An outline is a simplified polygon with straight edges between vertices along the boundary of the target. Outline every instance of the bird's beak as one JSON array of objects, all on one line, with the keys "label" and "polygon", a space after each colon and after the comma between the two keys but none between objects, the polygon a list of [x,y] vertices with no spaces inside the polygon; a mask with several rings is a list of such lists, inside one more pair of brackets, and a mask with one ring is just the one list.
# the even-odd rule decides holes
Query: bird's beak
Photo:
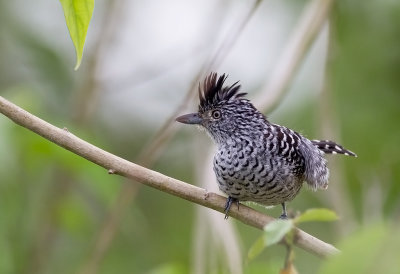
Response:
[{"label": "bird's beak", "polygon": [[198,113],[190,113],[192,114],[188,114],[177,117],[176,120],[178,122],[186,124],[200,124],[203,120],[199,115]]}]

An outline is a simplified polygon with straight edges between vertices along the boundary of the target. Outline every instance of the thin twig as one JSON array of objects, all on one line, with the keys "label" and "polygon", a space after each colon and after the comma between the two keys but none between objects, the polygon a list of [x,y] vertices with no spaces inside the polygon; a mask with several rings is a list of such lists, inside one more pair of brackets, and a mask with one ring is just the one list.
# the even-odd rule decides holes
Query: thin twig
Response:
[{"label": "thin twig", "polygon": [[[138,165],[105,151],[81,139],[64,129],[56,127],[24,110],[0,96],[0,112],[9,118],[17,124],[30,130],[48,140],[102,167],[107,171],[112,170],[114,174],[118,174],[159,190],[212,209],[220,212],[224,212],[224,206],[227,199],[215,193],[209,193],[205,190]],[[297,228],[294,241],[295,245],[309,252],[319,256],[324,257],[338,253],[338,251],[335,247],[316,238]],[[261,229],[268,223],[275,219],[246,206],[241,205],[240,208],[233,207],[229,215],[248,225]]]},{"label": "thin twig", "polygon": [[298,23],[284,49],[282,55],[278,64],[265,87],[261,88],[262,92],[256,97],[254,101],[257,107],[261,109],[270,111],[275,108],[285,95],[300,65],[303,61],[312,43],[320,32],[321,29],[326,22],[333,2],[333,0],[313,0],[304,10]]},{"label": "thin twig", "polygon": [[84,124],[89,121],[91,117],[96,110],[99,100],[99,93],[101,89],[101,83],[97,80],[97,75],[107,49],[110,45],[111,41],[114,41],[115,30],[118,25],[117,21],[121,20],[124,7],[126,3],[126,0],[116,0],[112,1],[106,1],[103,11],[105,13],[101,17],[102,19],[99,25],[99,29],[101,30],[96,37],[96,41],[91,49],[91,53],[87,59],[87,72],[85,75],[85,81],[80,90],[76,93],[76,97],[74,101],[74,121],[79,124]]},{"label": "thin twig", "polygon": [[238,40],[244,29],[256,11],[262,1],[260,0],[255,0],[254,3],[241,20],[237,26],[234,26],[232,30],[228,32],[228,37],[226,37],[216,51],[206,63],[202,67],[194,78],[188,90],[181,103],[167,119],[164,124],[154,136],[154,137],[144,148],[141,152],[138,160],[146,166],[153,163],[158,155],[159,155],[166,145],[176,132],[176,127],[172,127],[176,118],[180,113],[183,110],[188,107],[192,100],[193,100],[196,93],[198,84],[206,73],[219,66],[226,57]]}]

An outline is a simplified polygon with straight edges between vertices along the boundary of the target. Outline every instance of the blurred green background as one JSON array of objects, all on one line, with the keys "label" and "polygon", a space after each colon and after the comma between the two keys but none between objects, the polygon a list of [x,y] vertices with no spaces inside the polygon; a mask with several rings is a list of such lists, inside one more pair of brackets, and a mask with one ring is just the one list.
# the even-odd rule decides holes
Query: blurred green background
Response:
[{"label": "blurred green background", "polygon": [[[171,126],[176,132],[159,151],[139,156],[152,141],[162,125],[178,107],[204,64],[250,10],[254,2],[238,1],[123,1],[97,1],[89,31],[82,64],[78,71],[73,70],[75,58],[60,3],[48,0],[30,1],[0,1],[0,95],[58,127],[65,127],[78,136],[110,152],[135,162],[151,158],[145,165],[169,176],[204,187],[204,169],[212,170],[204,150],[212,150],[211,142],[204,133],[189,127]],[[246,262],[247,250],[262,232],[232,220],[223,221],[223,215],[155,190],[109,175],[101,168],[16,125],[4,116],[0,116],[0,273],[278,273],[284,262],[285,250],[281,245],[268,248],[254,261]],[[400,2],[394,0],[336,1],[331,9],[329,24],[325,24],[303,61],[286,95],[276,109],[265,113],[273,122],[291,127],[309,137],[334,139],[358,154],[359,158],[329,157],[331,177],[329,190],[314,193],[305,188],[289,206],[292,213],[320,206],[332,209],[342,218],[334,223],[313,223],[302,225],[302,229],[344,250],[342,256],[325,261],[296,248],[295,266],[302,273],[400,273],[400,145]],[[228,83],[240,80],[244,90],[253,99],[270,80],[284,48],[308,1],[286,1],[273,0],[262,2],[238,37],[232,40],[221,63],[212,69],[229,74]],[[279,216],[280,208],[268,210],[254,206],[268,214]],[[197,109],[195,100],[182,113]]]}]

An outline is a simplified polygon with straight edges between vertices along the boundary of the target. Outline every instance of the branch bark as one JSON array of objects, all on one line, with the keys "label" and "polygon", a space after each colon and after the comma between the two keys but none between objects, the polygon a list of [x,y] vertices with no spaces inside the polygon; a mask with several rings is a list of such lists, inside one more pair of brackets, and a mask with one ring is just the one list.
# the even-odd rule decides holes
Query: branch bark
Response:
[{"label": "branch bark", "polygon": [[[48,140],[108,170],[108,174],[117,174],[144,184],[162,191],[223,213],[226,198],[215,193],[208,192],[204,189],[189,184],[135,164],[101,149],[77,137],[67,130],[56,127],[45,121],[35,116],[0,96],[0,112],[9,118],[17,124],[30,130]],[[339,252],[335,247],[316,238],[299,229],[296,229],[295,245],[309,252],[321,257],[325,257]],[[268,223],[275,219],[243,205],[239,207],[231,207],[230,216],[248,225],[261,229]]]}]

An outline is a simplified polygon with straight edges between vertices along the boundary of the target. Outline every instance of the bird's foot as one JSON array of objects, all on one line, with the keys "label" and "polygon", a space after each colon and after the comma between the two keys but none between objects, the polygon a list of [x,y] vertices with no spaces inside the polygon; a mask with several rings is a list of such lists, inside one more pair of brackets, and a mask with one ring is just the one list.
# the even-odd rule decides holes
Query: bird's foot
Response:
[{"label": "bird's foot", "polygon": [[282,206],[282,213],[279,218],[279,219],[283,220],[287,220],[288,218],[287,212],[286,210],[286,206],[285,202],[281,204]]},{"label": "bird's foot", "polygon": [[288,218],[287,214],[286,213],[282,213],[279,217],[279,219],[283,220],[287,220]]},{"label": "bird's foot", "polygon": [[224,212],[225,212],[225,216],[224,218],[225,220],[228,219],[229,215],[228,214],[231,206],[234,201],[237,205],[239,211],[239,200],[236,198],[234,198],[230,196],[227,198],[227,203],[226,201]]}]

